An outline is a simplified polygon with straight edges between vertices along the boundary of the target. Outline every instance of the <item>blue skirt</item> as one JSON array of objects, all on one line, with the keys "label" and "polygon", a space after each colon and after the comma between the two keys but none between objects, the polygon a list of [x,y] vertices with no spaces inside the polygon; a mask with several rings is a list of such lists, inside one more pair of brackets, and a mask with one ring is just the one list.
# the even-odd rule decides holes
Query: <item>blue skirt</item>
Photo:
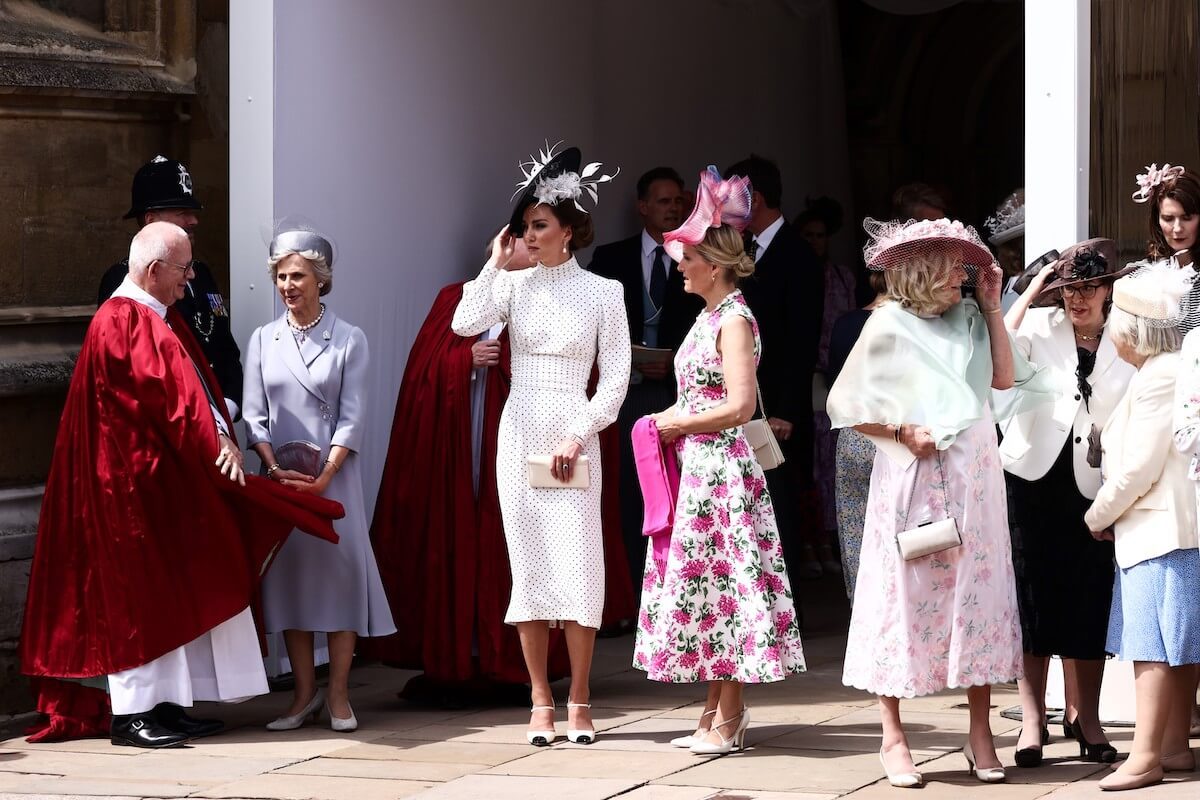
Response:
[{"label": "blue skirt", "polygon": [[1200,663],[1200,550],[1189,548],[1171,552],[1117,571],[1108,629],[1107,649],[1125,661],[1163,662],[1173,667]]}]

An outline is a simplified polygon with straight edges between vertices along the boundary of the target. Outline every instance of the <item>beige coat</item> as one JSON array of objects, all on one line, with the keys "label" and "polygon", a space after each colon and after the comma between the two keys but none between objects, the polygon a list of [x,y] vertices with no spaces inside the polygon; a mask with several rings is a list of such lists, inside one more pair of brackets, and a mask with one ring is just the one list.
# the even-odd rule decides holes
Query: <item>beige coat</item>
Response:
[{"label": "beige coat", "polygon": [[1127,392],[1110,417],[1102,432],[1104,482],[1084,519],[1092,531],[1114,527],[1116,559],[1119,566],[1125,568],[1176,550],[1197,547],[1195,488],[1188,477],[1188,458],[1173,447],[1172,431],[1175,384],[1180,365],[1179,353],[1166,353],[1148,359],[1130,382]]}]

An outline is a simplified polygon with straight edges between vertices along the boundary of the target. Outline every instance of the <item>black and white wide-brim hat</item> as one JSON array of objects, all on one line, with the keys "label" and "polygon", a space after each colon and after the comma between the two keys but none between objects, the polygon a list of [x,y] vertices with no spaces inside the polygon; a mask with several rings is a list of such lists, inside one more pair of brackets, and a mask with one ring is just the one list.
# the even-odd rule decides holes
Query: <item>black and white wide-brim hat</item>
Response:
[{"label": "black and white wide-brim hat", "polygon": [[523,177],[517,184],[517,190],[513,196],[518,198],[509,221],[509,233],[517,237],[524,233],[524,213],[530,206],[540,203],[555,205],[561,202],[572,202],[582,213],[590,213],[579,202],[584,193],[589,194],[594,205],[598,200],[597,185],[611,181],[619,173],[619,169],[611,175],[600,175],[601,162],[593,162],[583,165],[581,151],[576,147],[569,147],[558,153],[553,152],[558,144],[546,148],[519,164]]}]

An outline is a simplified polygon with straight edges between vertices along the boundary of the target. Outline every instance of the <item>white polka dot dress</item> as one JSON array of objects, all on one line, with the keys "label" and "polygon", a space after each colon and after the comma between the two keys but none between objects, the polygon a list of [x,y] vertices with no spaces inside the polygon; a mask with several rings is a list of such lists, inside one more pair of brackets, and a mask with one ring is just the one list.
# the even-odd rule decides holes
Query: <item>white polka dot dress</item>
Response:
[{"label": "white polka dot dress", "polygon": [[[631,362],[630,338],[621,284],[584,271],[573,257],[560,266],[507,272],[486,264],[478,277],[465,285],[452,325],[455,334],[474,337],[498,322],[508,323],[512,353],[512,386],[500,421],[497,460],[498,488],[513,582],[510,604],[504,620],[510,624],[532,620],[575,621],[586,627],[599,628],[604,604],[604,569],[602,537],[600,448],[597,434],[615,420],[628,386]],[[590,484],[587,489],[531,488],[528,481],[527,456],[551,454],[571,434],[581,438],[590,463]],[[585,392],[594,362],[600,369],[598,386],[590,401]]]}]

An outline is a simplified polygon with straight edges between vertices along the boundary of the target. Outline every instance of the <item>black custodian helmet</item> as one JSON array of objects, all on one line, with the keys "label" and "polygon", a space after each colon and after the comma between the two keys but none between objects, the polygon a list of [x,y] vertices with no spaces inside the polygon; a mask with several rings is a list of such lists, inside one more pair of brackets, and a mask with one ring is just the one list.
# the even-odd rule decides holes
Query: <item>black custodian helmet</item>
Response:
[{"label": "black custodian helmet", "polygon": [[131,208],[124,216],[125,220],[134,218],[149,210],[179,208],[200,210],[204,208],[195,197],[191,175],[181,162],[157,154],[150,162],[139,168],[134,177],[131,190]]}]

